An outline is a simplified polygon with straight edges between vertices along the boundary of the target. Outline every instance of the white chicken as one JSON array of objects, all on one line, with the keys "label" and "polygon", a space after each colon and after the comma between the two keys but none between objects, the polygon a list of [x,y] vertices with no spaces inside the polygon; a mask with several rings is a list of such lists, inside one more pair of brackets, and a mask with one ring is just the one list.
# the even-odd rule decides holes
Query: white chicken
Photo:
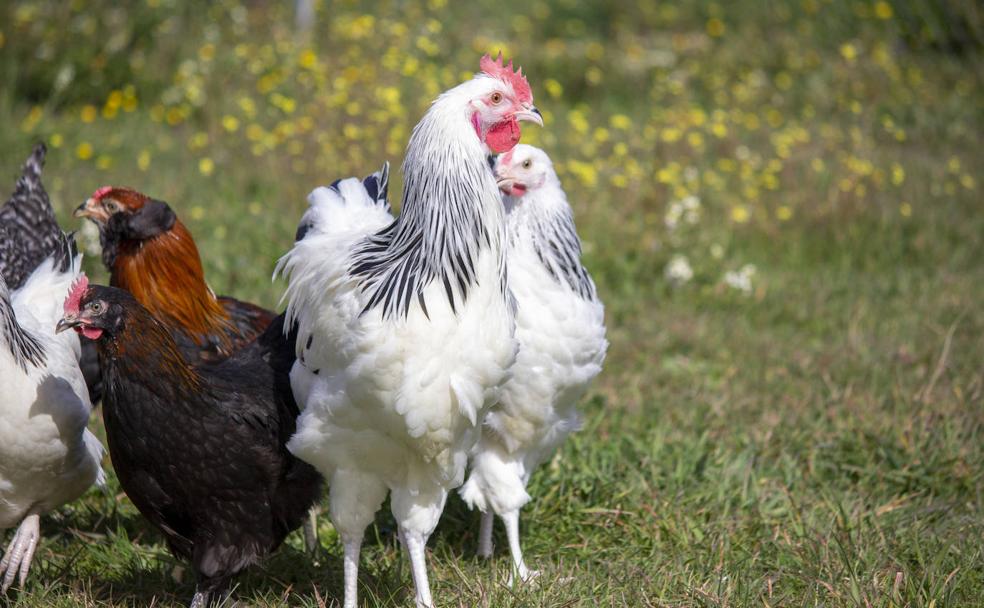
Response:
[{"label": "white chicken", "polygon": [[[62,315],[62,305],[79,270],[81,258],[72,239],[59,230],[39,178],[44,151],[41,145],[27,162],[14,194],[0,214],[0,267],[12,276],[26,270],[26,278],[11,279],[21,284],[12,294],[0,272],[0,418],[0,530],[18,526],[0,562],[0,592],[5,592],[16,579],[23,588],[40,535],[40,516],[76,498],[101,478],[102,445],[86,428],[91,408],[87,388],[79,366],[80,344],[74,332],[55,335],[56,324]],[[43,256],[36,268],[25,267],[23,261],[41,252]]]},{"label": "white chicken", "polygon": [[601,369],[608,343],[605,338],[604,309],[593,282],[581,262],[581,246],[567,199],[548,156],[542,150],[522,144],[498,158],[494,169],[506,211],[509,285],[517,303],[516,334],[520,347],[510,380],[503,386],[499,404],[491,409],[485,419],[482,436],[473,453],[469,479],[459,491],[466,502],[482,511],[478,554],[488,558],[492,551],[493,512],[504,521],[515,573],[525,581],[538,575],[524,564],[519,539],[519,511],[531,498],[525,489],[533,472],[579,424],[575,404]]},{"label": "white chicken", "polygon": [[288,448],[319,469],[330,482],[329,514],[344,544],[344,607],[356,607],[358,559],[364,531],[388,493],[401,538],[410,557],[417,606],[433,606],[426,572],[425,545],[441,514],[449,491],[463,483],[468,453],[479,437],[480,422],[515,358],[513,303],[506,286],[504,211],[486,155],[508,151],[520,140],[519,120],[543,124],[525,77],[486,55],[476,77],[440,95],[414,130],[405,156],[403,213],[396,219],[354,178],[312,192],[295,247],[281,260],[277,270],[290,278],[286,292],[288,324],[298,323],[298,358],[291,375],[296,399],[304,408]]}]

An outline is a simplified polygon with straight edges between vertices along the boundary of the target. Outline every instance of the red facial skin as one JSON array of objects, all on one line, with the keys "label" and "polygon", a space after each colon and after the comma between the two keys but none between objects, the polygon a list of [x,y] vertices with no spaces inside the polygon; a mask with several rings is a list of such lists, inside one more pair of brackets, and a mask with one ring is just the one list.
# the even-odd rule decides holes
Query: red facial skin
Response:
[{"label": "red facial skin", "polygon": [[103,330],[98,328],[91,327],[83,325],[81,325],[74,328],[76,332],[87,338],[91,340],[97,340],[101,335]]},{"label": "red facial skin", "polygon": [[521,183],[515,182],[510,185],[501,189],[502,192],[508,195],[518,198],[523,196],[527,191],[527,187]]},{"label": "red facial skin", "polygon": [[517,120],[513,118],[507,121],[501,122],[496,124],[491,127],[486,135],[486,143],[491,151],[495,153],[502,153],[511,150],[515,145],[519,143],[521,136],[521,131]]}]

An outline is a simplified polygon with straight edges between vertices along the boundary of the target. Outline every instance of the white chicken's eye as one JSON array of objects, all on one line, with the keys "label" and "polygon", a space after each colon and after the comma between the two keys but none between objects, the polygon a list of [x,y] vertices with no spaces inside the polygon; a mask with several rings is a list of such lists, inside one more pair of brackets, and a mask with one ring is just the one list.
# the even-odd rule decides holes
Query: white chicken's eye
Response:
[{"label": "white chicken's eye", "polygon": [[527,159],[522,163],[522,167],[525,169],[529,169],[532,165],[532,163],[531,159]]},{"label": "white chicken's eye", "polygon": [[503,99],[503,95],[499,92],[494,92],[490,97],[490,102],[491,100],[492,104],[497,105],[502,102]]}]

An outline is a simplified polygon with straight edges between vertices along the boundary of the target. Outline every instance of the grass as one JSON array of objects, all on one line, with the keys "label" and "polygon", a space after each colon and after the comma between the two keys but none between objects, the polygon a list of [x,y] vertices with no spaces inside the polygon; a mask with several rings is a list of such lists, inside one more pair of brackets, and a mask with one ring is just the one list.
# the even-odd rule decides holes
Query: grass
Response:
[{"label": "grass", "polygon": [[[526,561],[545,572],[535,588],[507,588],[508,556],[498,527],[495,559],[474,559],[478,518],[453,497],[429,546],[433,592],[440,606],[974,606],[984,597],[984,297],[980,45],[973,4],[950,2],[952,24],[928,3],[785,3],[735,7],[695,1],[637,6],[517,3],[510,19],[488,7],[408,2],[398,18],[385,1],[375,5],[369,25],[351,4],[319,9],[320,36],[294,41],[291,16],[261,2],[247,10],[227,1],[204,19],[179,2],[153,2],[124,16],[101,4],[46,13],[46,2],[11,2],[0,22],[0,71],[11,85],[0,94],[0,164],[11,177],[38,137],[53,144],[45,179],[67,227],[70,209],[104,183],[127,184],[169,201],[193,229],[214,289],[275,307],[282,286],[268,282],[275,259],[289,247],[307,190],[344,175],[371,172],[385,158],[398,162],[407,133],[430,98],[472,68],[479,52],[505,46],[523,61],[548,127],[523,134],[552,153],[575,209],[589,265],[606,303],[611,347],[606,367],[583,406],[586,424],[534,477],[523,521]],[[43,519],[44,538],[27,588],[6,598],[15,607],[179,605],[193,593],[193,579],[137,514],[112,477],[109,493],[94,492]],[[302,553],[299,534],[266,563],[240,579],[235,595],[242,605],[316,607],[341,599],[341,548],[326,518],[321,519],[323,551],[313,560]],[[409,570],[397,550],[392,519],[384,508],[367,537],[359,588],[365,606],[412,606]],[[666,217],[687,196],[699,196],[699,212],[670,229]],[[728,286],[722,275],[753,264],[748,292]],[[673,259],[685,259],[694,277],[676,284],[663,271]],[[79,62],[70,87],[54,87],[63,56]],[[92,14],[115,28],[108,37],[86,27]],[[106,278],[92,254],[86,266],[96,278]],[[125,110],[128,84],[136,101]]]}]

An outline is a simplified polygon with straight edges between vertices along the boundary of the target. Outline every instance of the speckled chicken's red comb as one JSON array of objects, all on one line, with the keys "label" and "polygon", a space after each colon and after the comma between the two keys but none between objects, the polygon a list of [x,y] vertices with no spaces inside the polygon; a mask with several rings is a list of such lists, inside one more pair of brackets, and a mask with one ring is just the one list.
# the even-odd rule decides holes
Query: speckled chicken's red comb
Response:
[{"label": "speckled chicken's red comb", "polygon": [[64,303],[63,309],[65,314],[78,315],[82,298],[86,292],[88,287],[88,280],[85,273],[81,273],[72,285],[69,294]]},{"label": "speckled chicken's red comb", "polygon": [[501,50],[496,60],[493,60],[489,54],[484,55],[480,62],[480,67],[483,72],[488,75],[502,80],[511,84],[520,102],[532,103],[533,99],[531,88],[527,80],[523,74],[521,67],[514,72],[512,59],[504,66],[502,57]]}]

